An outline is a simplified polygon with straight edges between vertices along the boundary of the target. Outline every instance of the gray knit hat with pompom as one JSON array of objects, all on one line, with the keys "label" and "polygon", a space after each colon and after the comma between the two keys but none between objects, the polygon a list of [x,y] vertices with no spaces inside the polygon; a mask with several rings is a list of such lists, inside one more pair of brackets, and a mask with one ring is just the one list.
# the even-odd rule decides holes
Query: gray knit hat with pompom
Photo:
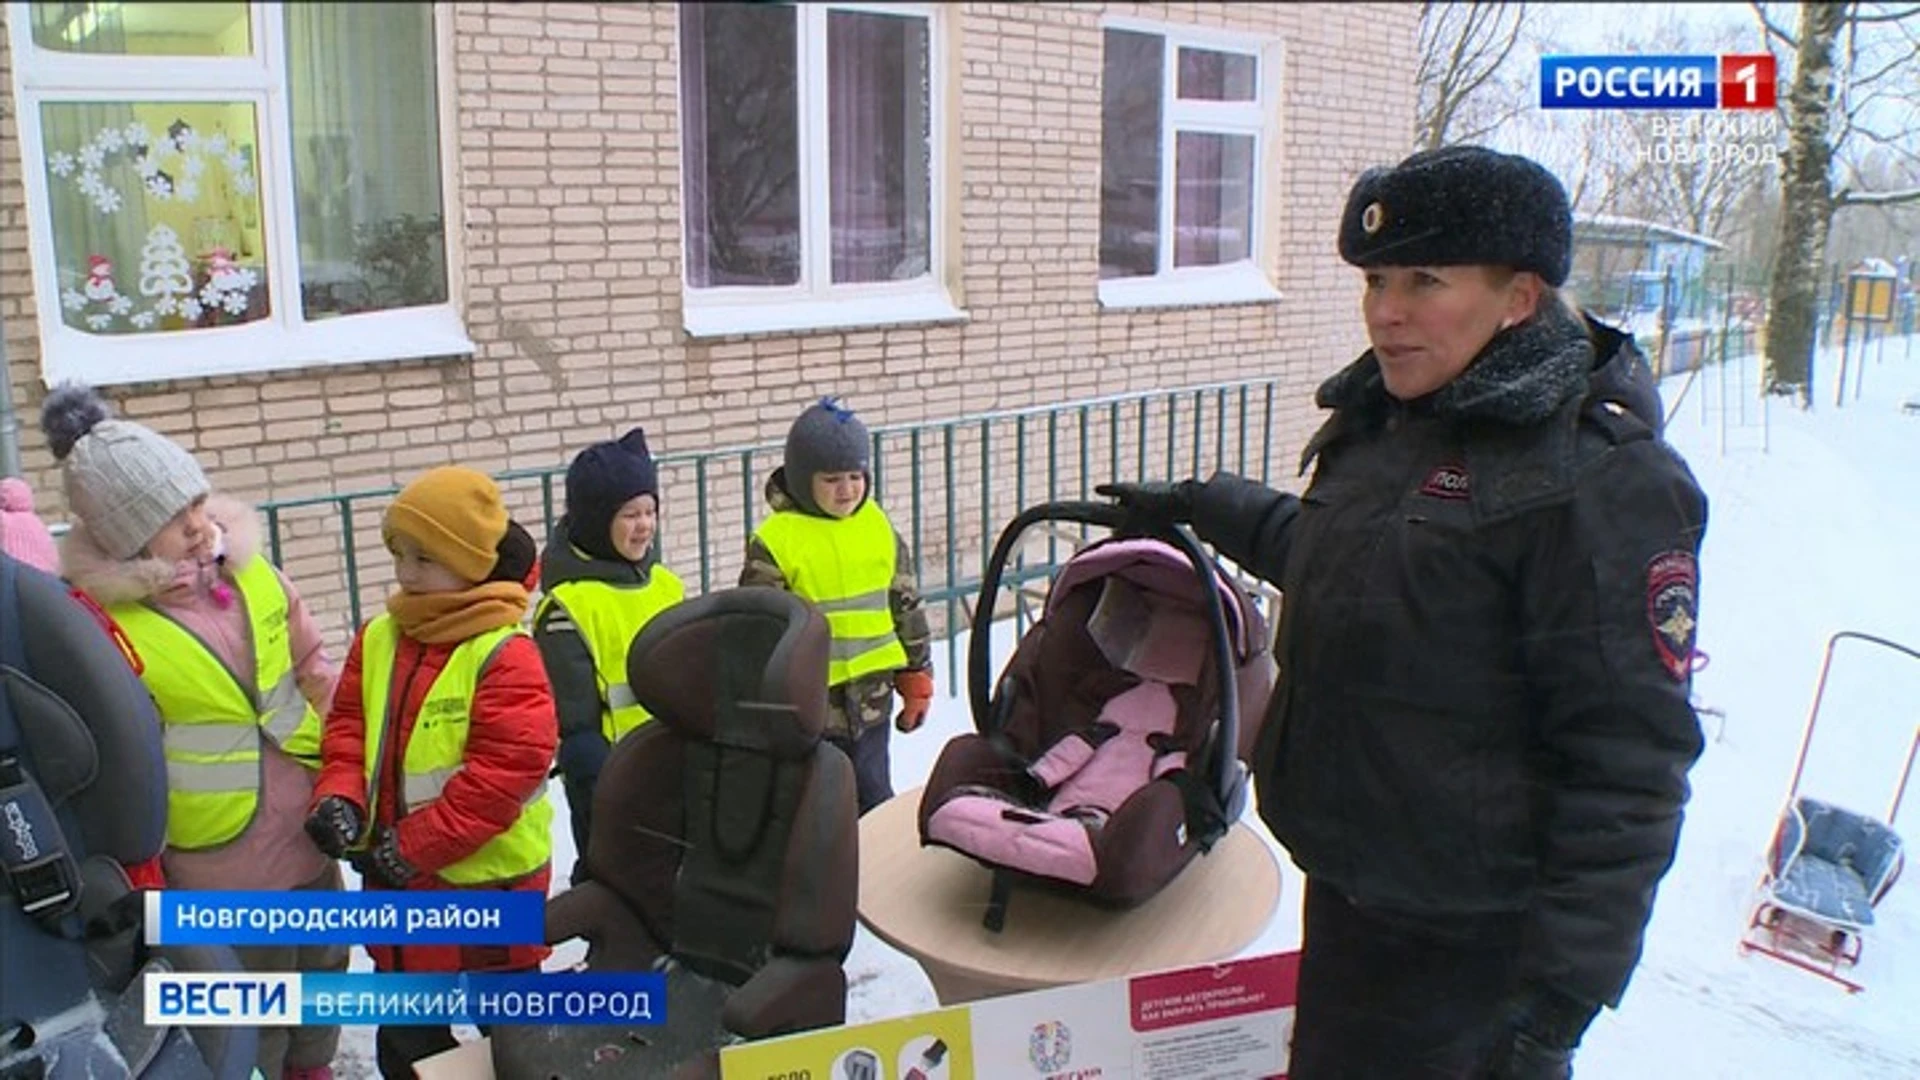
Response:
[{"label": "gray knit hat with pompom", "polygon": [[70,509],[104,551],[117,560],[136,557],[173,517],[210,491],[209,481],[193,456],[172,440],[138,423],[113,418],[109,405],[89,387],[66,383],[51,392],[43,405],[41,423],[55,457],[63,463],[64,489]]}]

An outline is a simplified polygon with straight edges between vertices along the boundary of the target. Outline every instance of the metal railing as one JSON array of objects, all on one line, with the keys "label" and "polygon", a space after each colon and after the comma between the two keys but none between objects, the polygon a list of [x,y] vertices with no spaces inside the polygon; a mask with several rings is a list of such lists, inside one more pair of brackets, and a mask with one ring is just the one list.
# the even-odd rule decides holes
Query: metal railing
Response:
[{"label": "metal railing", "polygon": [[[1272,473],[1280,380],[1260,379],[1123,394],[871,429],[874,493],[912,550],[916,575],[937,636],[946,640],[950,671],[958,671],[959,630],[970,624],[983,570],[1002,526],[1033,502],[1091,498],[1094,486],[1109,479],[1179,478],[1223,468],[1266,481]],[[295,582],[322,625],[347,640],[391,587],[391,573],[379,534],[379,520],[398,485],[261,503],[268,554]],[[658,454],[663,504],[656,543],[664,563],[686,578],[690,593],[726,587],[737,581],[752,528],[767,512],[762,490],[782,456],[782,442]],[[495,474],[515,515],[544,546],[564,508],[565,463]],[[1033,538],[1006,579],[1012,589],[1050,576],[1086,536],[1055,533]],[[1014,617],[1025,622],[1024,606],[1015,602]]]}]

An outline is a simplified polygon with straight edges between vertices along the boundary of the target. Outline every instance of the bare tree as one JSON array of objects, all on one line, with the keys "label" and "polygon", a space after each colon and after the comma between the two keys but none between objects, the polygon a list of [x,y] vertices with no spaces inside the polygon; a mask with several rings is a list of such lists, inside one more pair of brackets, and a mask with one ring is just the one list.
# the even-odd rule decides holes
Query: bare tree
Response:
[{"label": "bare tree", "polygon": [[1529,17],[1526,3],[1435,3],[1430,0],[1422,5],[1417,81],[1418,93],[1416,147],[1429,150],[1450,144],[1479,142],[1527,109],[1530,103],[1526,78],[1510,67]]},{"label": "bare tree", "polygon": [[[1704,140],[1673,135],[1663,130],[1699,117],[1680,117],[1667,112],[1627,110],[1577,110],[1551,113],[1535,111],[1503,130],[1502,141],[1543,162],[1564,180],[1573,208],[1584,215],[1617,214],[1642,218],[1717,239],[1730,223],[1734,208],[1748,187],[1764,179],[1756,165],[1737,153],[1698,153]],[[1679,47],[1704,52],[1738,52],[1744,37],[1731,29],[1701,37],[1699,30],[1668,11],[1641,17],[1607,35],[1602,51],[1622,56],[1675,51]],[[1564,51],[1557,38],[1566,27],[1555,9],[1547,9],[1537,30],[1542,53]]]},{"label": "bare tree", "polygon": [[[1651,167],[1638,160],[1617,181],[1626,189],[1620,200],[1626,213],[1723,241],[1735,209],[1752,185],[1766,183],[1765,171],[1774,167],[1771,159],[1761,154],[1762,147],[1735,135],[1747,118],[1729,119],[1723,115],[1708,116],[1708,135],[1694,139],[1663,137],[1657,125],[1684,128],[1685,122],[1669,114],[1638,112],[1612,113],[1628,144],[1657,150]],[[1644,27],[1645,33],[1627,33],[1616,39],[1616,51],[1625,54],[1658,52],[1660,42],[1677,41],[1685,36],[1671,13],[1660,24]],[[1738,53],[1751,38],[1730,28],[1698,40],[1687,40],[1688,47],[1717,54]],[[1729,126],[1731,132],[1722,138],[1711,135],[1714,122]]]},{"label": "bare tree", "polygon": [[[1850,204],[1837,211],[1828,243],[1828,264],[1849,267],[1868,257],[1894,258],[1899,254],[1920,252],[1920,202]],[[1896,148],[1874,146],[1853,168],[1852,183],[1861,189],[1875,191],[1898,190],[1910,182],[1914,168]]]},{"label": "bare tree", "polygon": [[1793,68],[1784,102],[1788,142],[1783,161],[1782,208],[1769,284],[1769,327],[1765,355],[1767,391],[1812,406],[1819,287],[1835,215],[1849,206],[1881,206],[1920,200],[1920,183],[1888,189],[1867,189],[1857,163],[1860,147],[1870,143],[1904,152],[1916,133],[1911,110],[1898,107],[1912,102],[1920,65],[1920,7],[1833,3],[1804,3],[1793,31],[1755,0],[1753,12],[1769,38],[1791,50]]}]

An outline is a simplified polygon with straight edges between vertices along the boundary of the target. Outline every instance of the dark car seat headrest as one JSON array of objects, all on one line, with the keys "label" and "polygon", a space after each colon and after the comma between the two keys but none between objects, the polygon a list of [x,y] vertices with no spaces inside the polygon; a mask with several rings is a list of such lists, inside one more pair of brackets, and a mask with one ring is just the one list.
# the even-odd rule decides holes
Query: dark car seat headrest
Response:
[{"label": "dark car seat headrest", "polygon": [[83,850],[131,865],[156,856],[165,842],[166,772],[160,748],[159,723],[146,690],[112,639],[58,579],[23,565],[17,567],[17,601],[31,675],[9,674],[5,685],[23,741],[31,748],[40,784],[53,804],[70,807],[80,828]]},{"label": "dark car seat headrest", "polygon": [[689,739],[734,741],[741,732],[722,733],[721,699],[735,700],[768,723],[755,723],[753,737],[766,740],[761,748],[781,759],[806,755],[821,737],[828,713],[826,677],[831,636],[824,617],[813,605],[784,590],[760,586],[721,590],[673,606],[649,622],[630,647],[626,671],[635,699],[657,719]]}]

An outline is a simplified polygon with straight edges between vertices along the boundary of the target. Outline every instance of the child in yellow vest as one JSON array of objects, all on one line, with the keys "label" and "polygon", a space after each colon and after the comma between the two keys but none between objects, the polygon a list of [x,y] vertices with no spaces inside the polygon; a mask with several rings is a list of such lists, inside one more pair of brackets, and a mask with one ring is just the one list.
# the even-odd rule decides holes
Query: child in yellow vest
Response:
[{"label": "child in yellow vest", "polygon": [[859,808],[862,814],[892,797],[888,720],[896,690],[904,701],[893,726],[906,734],[923,724],[933,696],[928,626],[913,572],[911,551],[870,493],[870,438],[859,418],[829,397],[807,408],[789,429],[782,464],[767,481],[766,497],[774,512],[753,533],[740,585],[788,588],[824,611],[832,632],[829,673],[831,711],[826,737],[848,754],[855,767]]},{"label": "child in yellow vest", "polygon": [[[369,889],[548,891],[552,809],[545,786],[557,739],[552,697],[538,651],[521,626],[535,565],[535,542],[510,518],[491,477],[465,468],[443,467],[427,471],[401,491],[383,518],[383,536],[393,556],[399,588],[351,646],[326,728],[323,767],[308,828],[329,852],[354,858]],[[479,946],[423,944],[367,947],[379,971],[532,971],[550,954],[545,945]],[[412,1063],[458,1045],[449,1027],[382,1025],[375,1036],[379,1069],[388,1079],[413,1077]],[[463,718],[465,723],[417,723],[422,716]]]},{"label": "child in yellow vest", "polygon": [[[320,727],[338,676],[317,627],[292,583],[261,554],[258,523],[252,507],[214,493],[200,466],[182,446],[141,425],[117,418],[91,389],[68,385],[53,390],[43,405],[42,425],[62,472],[73,528],[63,540],[62,562],[70,582],[106,610],[124,634],[160,716],[169,777],[168,840],[162,863],[168,888],[192,890],[336,890],[342,887],[338,865],[314,845],[302,827],[320,756]],[[257,1064],[263,1076],[283,1080],[329,1080],[339,1027],[262,1028]],[[241,947],[241,961],[255,971],[342,971],[350,951],[339,945]]]},{"label": "child in yellow vest", "polygon": [[560,730],[558,764],[570,806],[572,831],[578,855],[571,877],[575,885],[584,880],[592,800],[597,777],[613,743],[650,718],[627,689],[626,656],[634,638],[654,616],[685,598],[683,581],[661,563],[654,540],[659,511],[659,478],[642,429],[636,426],[619,440],[596,443],[578,453],[566,476],[566,511],[542,556],[541,583],[545,596],[535,615],[533,633],[552,683]]}]

